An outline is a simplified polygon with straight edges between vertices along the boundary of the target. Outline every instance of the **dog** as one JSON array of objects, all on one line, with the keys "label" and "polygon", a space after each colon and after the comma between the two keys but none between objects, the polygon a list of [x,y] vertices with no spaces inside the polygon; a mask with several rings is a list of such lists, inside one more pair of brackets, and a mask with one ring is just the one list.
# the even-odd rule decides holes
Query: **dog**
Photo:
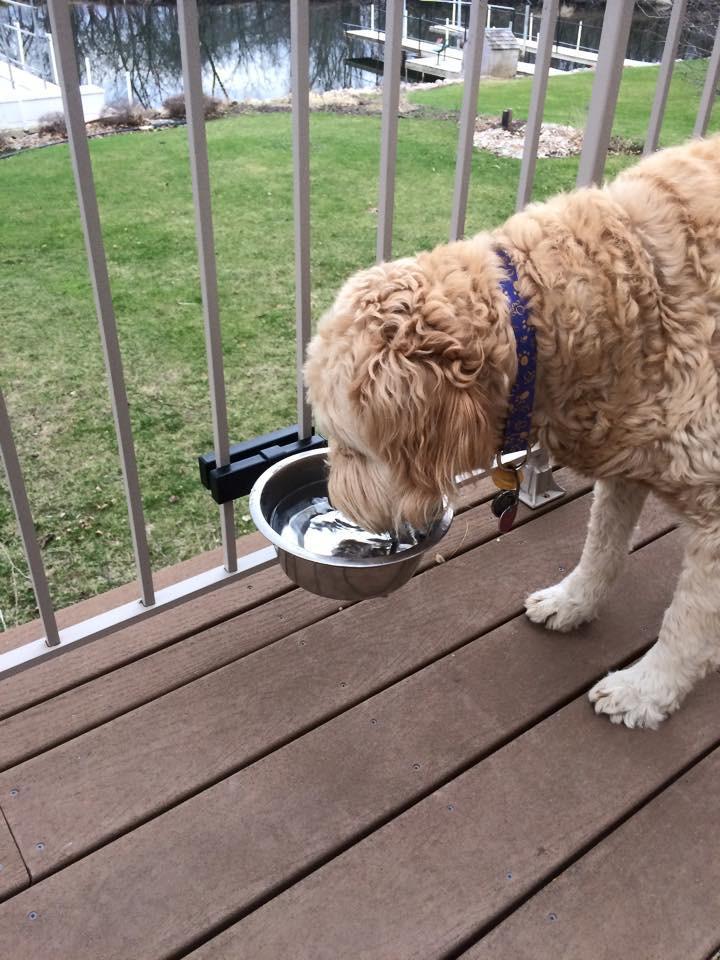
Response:
[{"label": "dog", "polygon": [[679,514],[687,531],[687,546],[677,588],[654,646],[633,666],[608,674],[588,694],[597,712],[629,727],[654,727],[676,710],[698,679],[720,664],[720,137],[660,151],[640,161],[603,187],[583,188],[525,208],[496,230],[358,272],[344,285],[309,345],[304,376],[317,423],[329,441],[329,494],[334,505],[363,526],[376,531],[394,529],[402,519],[420,527],[432,517],[444,497],[452,498],[456,476],[490,465],[502,446],[510,393],[526,358],[519,359],[506,291],[507,257],[517,275],[517,295],[526,303],[536,343],[536,377],[530,441],[538,440],[555,460],[596,481],[588,533],[579,565],[557,585],[532,594],[525,603],[529,619],[564,632],[594,618],[620,571],[645,499],[651,489]]}]

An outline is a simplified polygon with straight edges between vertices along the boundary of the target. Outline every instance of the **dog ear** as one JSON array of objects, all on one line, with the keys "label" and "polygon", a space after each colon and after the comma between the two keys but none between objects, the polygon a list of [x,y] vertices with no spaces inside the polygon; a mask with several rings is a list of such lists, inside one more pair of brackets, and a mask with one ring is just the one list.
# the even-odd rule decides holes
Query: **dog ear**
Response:
[{"label": "dog ear", "polygon": [[450,490],[455,474],[479,467],[488,457],[488,447],[494,444],[488,410],[489,400],[483,385],[484,350],[483,330],[489,326],[487,305],[473,296],[469,276],[458,270],[459,277],[430,278],[416,262],[384,264],[384,282],[368,286],[359,299],[363,343],[358,352],[360,361],[350,395],[372,448],[381,453],[403,481],[424,492],[437,495]]}]

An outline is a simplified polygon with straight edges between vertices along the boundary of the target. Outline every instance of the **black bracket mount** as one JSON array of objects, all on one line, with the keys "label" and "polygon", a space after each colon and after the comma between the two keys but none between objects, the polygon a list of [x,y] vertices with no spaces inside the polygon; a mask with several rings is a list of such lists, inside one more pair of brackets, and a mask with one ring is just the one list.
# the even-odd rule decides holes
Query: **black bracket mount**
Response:
[{"label": "black bracket mount", "polygon": [[307,439],[300,439],[298,425],[283,429],[230,446],[230,464],[218,468],[214,450],[198,457],[201,483],[210,491],[213,498],[219,505],[247,495],[255,482],[266,469],[289,456],[300,452],[320,449],[327,446],[327,440],[316,433]]}]

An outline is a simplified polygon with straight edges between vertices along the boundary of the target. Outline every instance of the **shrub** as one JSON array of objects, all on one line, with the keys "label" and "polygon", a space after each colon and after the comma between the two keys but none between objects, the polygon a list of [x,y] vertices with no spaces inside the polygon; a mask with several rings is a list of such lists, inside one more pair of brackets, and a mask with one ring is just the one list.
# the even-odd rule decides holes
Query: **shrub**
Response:
[{"label": "shrub", "polygon": [[138,105],[125,102],[117,102],[107,106],[103,111],[101,115],[101,121],[104,125],[126,128],[136,128],[142,126],[146,121],[147,117],[147,113],[143,108]]},{"label": "shrub", "polygon": [[[186,119],[186,108],[184,96],[181,94],[177,94],[166,99],[163,104],[165,111],[170,118],[178,120]],[[225,111],[225,105],[223,101],[217,98],[208,96],[204,96],[204,115],[206,119],[213,119],[222,116]]]},{"label": "shrub", "polygon": [[39,134],[54,135],[65,137],[67,136],[67,129],[64,114],[60,112],[53,112],[44,115],[39,118],[38,125],[38,130]]},{"label": "shrub", "polygon": [[16,148],[16,144],[15,139],[11,132],[7,131],[0,131],[0,154],[12,151]]}]

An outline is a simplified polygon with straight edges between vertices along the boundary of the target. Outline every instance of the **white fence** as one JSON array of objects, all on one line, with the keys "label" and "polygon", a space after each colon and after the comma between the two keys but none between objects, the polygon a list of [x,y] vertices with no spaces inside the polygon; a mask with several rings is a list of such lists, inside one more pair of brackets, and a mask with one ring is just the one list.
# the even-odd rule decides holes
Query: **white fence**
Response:
[{"label": "white fence", "polygon": [[[49,0],[55,58],[67,125],[77,193],[113,411],[135,558],[139,599],[68,628],[58,628],[5,403],[0,391],[0,447],[45,636],[0,656],[0,675],[22,669],[40,658],[101,637],[274,563],[273,548],[262,549],[237,561],[232,503],[221,505],[219,518],[224,554],[224,565],[163,590],[154,589],[127,397],[82,106],[68,0]],[[197,0],[178,0],[179,22],[206,341],[215,452],[219,466],[229,463],[229,444],[201,78]],[[309,0],[291,0],[292,78],[297,329],[297,408],[301,439],[311,434],[311,419],[302,388],[301,364],[310,333],[309,133],[308,78],[309,34]],[[577,182],[583,186],[602,179],[633,10],[629,0],[608,0]],[[403,0],[388,0],[377,237],[377,260],[390,258],[392,247]],[[472,0],[449,239],[463,236],[471,167],[473,135],[484,34],[488,13],[488,0]],[[530,196],[559,0],[543,0],[542,21],[548,28],[541,33],[517,197],[518,210],[525,205]],[[681,27],[684,0],[677,0],[670,23],[648,134],[647,150],[656,147]],[[720,73],[720,28],[709,63],[694,133],[702,137],[707,127]]]}]

